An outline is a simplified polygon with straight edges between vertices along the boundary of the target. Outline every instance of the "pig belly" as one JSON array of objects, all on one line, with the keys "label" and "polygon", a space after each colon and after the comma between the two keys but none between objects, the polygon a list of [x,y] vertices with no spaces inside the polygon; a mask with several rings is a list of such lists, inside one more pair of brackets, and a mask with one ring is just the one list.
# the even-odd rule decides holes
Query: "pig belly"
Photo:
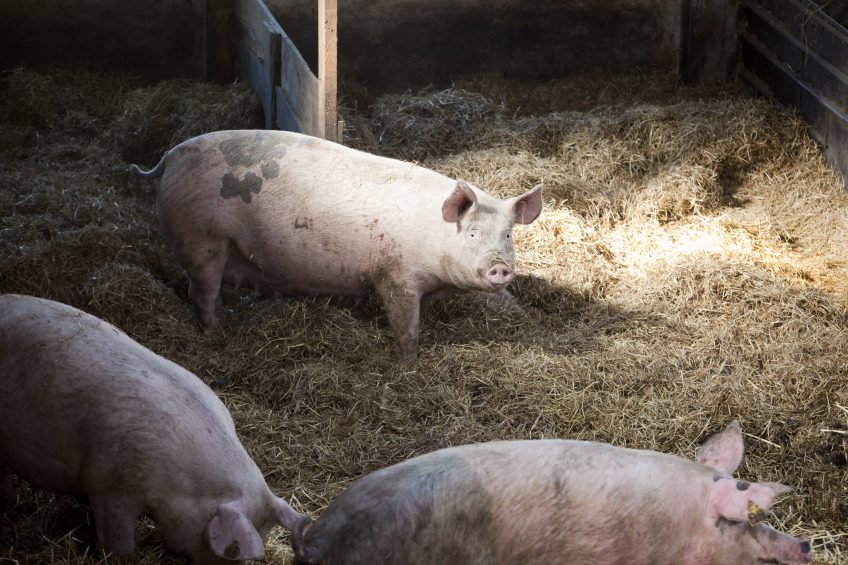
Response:
[{"label": "pig belly", "polygon": [[[36,487],[53,491],[62,494],[83,494],[84,489],[77,472],[82,468],[82,449],[70,438],[63,436],[62,432],[54,426],[49,426],[50,419],[38,414],[36,418],[41,421],[44,435],[32,432],[38,428],[28,417],[4,418],[0,424],[4,437],[0,437],[0,459],[12,472]],[[0,408],[10,414],[9,407],[0,404]],[[67,419],[72,427],[76,423],[71,419]]]},{"label": "pig belly", "polygon": [[364,295],[368,289],[364,273],[338,261],[316,259],[307,263],[291,262],[281,259],[274,261],[264,261],[254,256],[249,259],[237,251],[232,253],[227,263],[222,282],[231,287],[252,289],[271,296],[290,295],[339,295],[359,297]]},{"label": "pig belly", "polygon": [[33,486],[60,494],[75,495],[82,495],[85,491],[79,477],[75,474],[78,467],[56,459],[44,453],[31,453],[12,459],[4,460],[12,472],[28,482]]}]

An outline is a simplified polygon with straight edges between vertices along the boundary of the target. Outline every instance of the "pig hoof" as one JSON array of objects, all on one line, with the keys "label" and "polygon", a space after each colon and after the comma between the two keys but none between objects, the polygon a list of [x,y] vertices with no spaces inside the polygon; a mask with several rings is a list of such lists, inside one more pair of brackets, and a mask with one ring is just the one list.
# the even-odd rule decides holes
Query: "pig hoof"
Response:
[{"label": "pig hoof", "polygon": [[411,352],[401,352],[399,357],[399,361],[400,365],[409,367],[415,365],[417,361],[417,356],[415,351]]},{"label": "pig hoof", "polygon": [[199,325],[202,332],[207,334],[214,333],[220,331],[221,327],[216,318],[213,318],[210,320],[201,319]]}]

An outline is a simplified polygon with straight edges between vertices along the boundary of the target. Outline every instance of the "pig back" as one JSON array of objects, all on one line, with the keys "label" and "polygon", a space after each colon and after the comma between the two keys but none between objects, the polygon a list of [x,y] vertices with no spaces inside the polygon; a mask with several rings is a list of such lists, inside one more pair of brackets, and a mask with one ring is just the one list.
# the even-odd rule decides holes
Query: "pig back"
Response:
[{"label": "pig back", "polygon": [[602,443],[570,440],[535,440],[528,441],[494,442],[470,447],[464,454],[472,463],[478,478],[493,493],[491,509],[500,562],[539,563],[641,563],[648,564],[677,562],[672,556],[684,554],[690,535],[699,528],[708,491],[712,482],[712,472],[706,467],[676,456],[652,451],[629,449]]},{"label": "pig back", "polygon": [[140,476],[153,483],[164,473],[187,478],[190,474],[178,470],[186,464],[215,466],[218,459],[238,466],[244,459],[229,414],[218,398],[194,375],[141,346],[112,325],[66,305],[26,296],[2,295],[0,303],[0,460],[23,478],[38,486],[65,493],[86,493],[94,482],[102,488],[107,480],[118,484],[135,484],[141,491]]}]

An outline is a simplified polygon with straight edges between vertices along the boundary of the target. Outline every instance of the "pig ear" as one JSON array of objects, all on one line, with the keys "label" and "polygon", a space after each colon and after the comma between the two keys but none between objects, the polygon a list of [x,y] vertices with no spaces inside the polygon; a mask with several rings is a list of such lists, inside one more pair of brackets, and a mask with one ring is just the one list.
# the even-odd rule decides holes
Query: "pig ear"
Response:
[{"label": "pig ear", "polygon": [[710,500],[709,505],[715,515],[733,521],[747,521],[751,524],[757,523],[766,518],[777,497],[791,491],[790,487],[777,483],[751,483],[731,478],[721,478],[714,483],[710,493]]},{"label": "pig ear", "polygon": [[206,529],[207,537],[212,551],[219,557],[226,559],[237,560],[260,559],[264,556],[264,547],[262,539],[252,524],[243,513],[237,504],[231,502],[220,505],[216,514],[212,519]]},{"label": "pig ear", "polygon": [[744,453],[744,444],[740,427],[738,421],[733,421],[726,429],[707,440],[702,447],[696,459],[700,463],[732,474],[740,464]]},{"label": "pig ear", "polygon": [[449,223],[455,223],[461,220],[464,215],[477,201],[476,195],[465,181],[458,180],[453,192],[447,198],[444,202],[442,208],[443,219]]},{"label": "pig ear", "polygon": [[513,222],[520,224],[530,224],[540,215],[543,205],[542,194],[543,184],[538,184],[533,189],[518,197],[509,200],[508,205],[512,208]]}]

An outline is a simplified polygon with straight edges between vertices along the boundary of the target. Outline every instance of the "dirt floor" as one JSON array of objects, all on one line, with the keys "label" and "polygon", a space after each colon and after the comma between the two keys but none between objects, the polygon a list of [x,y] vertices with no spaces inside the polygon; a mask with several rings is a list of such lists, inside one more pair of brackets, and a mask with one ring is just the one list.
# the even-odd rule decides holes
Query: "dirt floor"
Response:
[{"label": "dirt floor", "polygon": [[[251,292],[225,290],[220,333],[203,334],[187,304],[185,275],[159,237],[151,184],[128,176],[128,163],[152,166],[173,143],[208,130],[258,127],[256,102],[244,88],[177,81],[150,84],[135,76],[20,70],[0,75],[0,291],[35,295],[65,302],[108,320],[154,351],[187,367],[211,385],[232,411],[240,436],[275,491],[299,510],[317,516],[335,495],[364,473],[440,447],[496,439],[569,437],[693,456],[702,442],[735,418],[741,422],[748,447],[740,478],[779,481],[794,487],[768,521],[790,534],[811,536],[819,564],[847,562],[846,440],[848,418],[848,195],[797,119],[733,84],[700,89],[680,87],[672,75],[576,79],[540,84],[514,84],[491,77],[472,77],[449,88],[373,96],[359,85],[344,85],[348,145],[414,161],[508,197],[545,182],[545,210],[534,224],[514,230],[519,275],[512,288],[520,308],[491,306],[480,296],[462,295],[431,305],[423,311],[418,364],[410,369],[397,365],[393,339],[377,302],[329,298],[265,299]],[[102,558],[96,547],[91,515],[78,500],[36,492],[20,481],[16,496],[0,508],[0,563],[180,563],[177,557],[163,555],[156,526],[147,520],[138,527],[138,552],[130,558]],[[266,562],[291,562],[286,535],[277,528],[267,542]]]}]

